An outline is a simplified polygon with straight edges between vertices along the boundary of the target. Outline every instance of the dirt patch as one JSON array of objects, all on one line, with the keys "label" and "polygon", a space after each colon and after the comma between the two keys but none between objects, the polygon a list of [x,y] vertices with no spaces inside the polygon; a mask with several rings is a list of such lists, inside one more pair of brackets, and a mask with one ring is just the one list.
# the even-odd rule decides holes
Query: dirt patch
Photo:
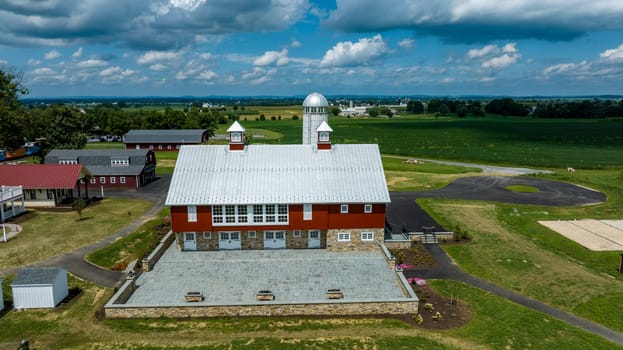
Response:
[{"label": "dirt patch", "polygon": [[440,295],[427,285],[420,286],[414,285],[412,287],[420,299],[418,315],[394,315],[391,317],[418,328],[431,329],[448,329],[460,327],[468,323],[472,317],[472,312],[468,305],[456,298],[447,298]]},{"label": "dirt patch", "polygon": [[396,258],[396,264],[401,266],[404,270],[413,269],[421,269],[432,268],[436,266],[435,262],[429,253],[422,244],[417,242],[413,242],[410,249],[396,250],[390,250],[391,254]]}]

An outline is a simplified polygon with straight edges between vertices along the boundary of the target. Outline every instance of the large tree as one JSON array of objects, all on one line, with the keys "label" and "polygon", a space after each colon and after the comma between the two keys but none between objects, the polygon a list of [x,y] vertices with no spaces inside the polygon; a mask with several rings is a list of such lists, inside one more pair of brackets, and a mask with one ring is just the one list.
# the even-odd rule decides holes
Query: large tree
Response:
[{"label": "large tree", "polygon": [[19,100],[19,96],[27,94],[28,90],[21,84],[21,75],[3,71],[0,68],[0,148],[7,148],[11,149],[18,148],[23,144],[26,122],[26,114],[22,104]]}]

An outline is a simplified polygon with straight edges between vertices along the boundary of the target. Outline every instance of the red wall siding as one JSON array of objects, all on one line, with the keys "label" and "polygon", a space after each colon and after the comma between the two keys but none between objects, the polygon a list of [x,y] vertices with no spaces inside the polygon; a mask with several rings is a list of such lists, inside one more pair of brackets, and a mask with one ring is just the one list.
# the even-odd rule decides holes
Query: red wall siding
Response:
[{"label": "red wall siding", "polygon": [[348,213],[344,214],[340,213],[340,205],[330,205],[328,209],[328,215],[329,221],[328,223],[329,229],[349,228],[383,228],[385,225],[385,204],[373,204],[373,208],[372,213],[364,213],[364,204],[349,204],[349,208]]},{"label": "red wall siding", "polygon": [[221,231],[256,230],[302,230],[317,229],[321,230],[345,228],[383,228],[385,224],[385,204],[374,204],[372,213],[364,213],[364,204],[351,204],[349,207],[349,214],[340,214],[340,205],[312,205],[312,220],[303,220],[303,205],[289,205],[289,225],[258,225],[212,226],[211,206],[197,206],[197,222],[187,222],[187,210],[186,206],[175,206],[171,207],[171,218],[173,231],[178,232],[182,232],[187,231],[191,232],[212,231],[216,230]]},{"label": "red wall siding", "polygon": [[[125,188],[132,189],[136,189],[136,177],[133,175],[125,176],[125,184],[120,182],[121,176],[99,176],[94,175],[95,180],[96,180],[95,184],[89,182],[89,191],[99,191],[102,185],[105,189]],[[105,177],[106,180],[105,183],[101,183],[100,180],[101,177]],[[110,180],[111,177],[115,177],[115,183],[111,183]]]}]

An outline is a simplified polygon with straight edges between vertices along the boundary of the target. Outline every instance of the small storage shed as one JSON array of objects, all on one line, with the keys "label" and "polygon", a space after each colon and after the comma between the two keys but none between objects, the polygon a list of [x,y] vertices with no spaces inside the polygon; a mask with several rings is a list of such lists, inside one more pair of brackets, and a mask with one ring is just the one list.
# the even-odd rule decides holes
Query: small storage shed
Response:
[{"label": "small storage shed", "polygon": [[68,294],[68,289],[67,270],[60,268],[26,268],[19,271],[11,284],[14,308],[17,309],[40,308],[53,308],[61,302]]}]

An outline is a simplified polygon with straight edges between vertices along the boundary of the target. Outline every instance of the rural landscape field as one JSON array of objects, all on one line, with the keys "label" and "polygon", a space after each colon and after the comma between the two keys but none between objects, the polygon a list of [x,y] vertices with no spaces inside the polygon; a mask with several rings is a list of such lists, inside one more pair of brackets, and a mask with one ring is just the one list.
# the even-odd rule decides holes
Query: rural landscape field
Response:
[{"label": "rural landscape field", "polygon": [[[617,272],[619,252],[593,253],[535,223],[541,218],[622,218],[623,173],[621,168],[623,123],[621,119],[553,121],[496,116],[460,119],[454,116],[400,114],[390,119],[352,118],[335,117],[330,119],[337,143],[379,143],[390,190],[419,190],[443,187],[458,177],[481,174],[479,168],[434,164],[426,159],[459,160],[482,164],[496,164],[542,168],[555,171],[540,177],[576,183],[605,192],[609,201],[595,206],[555,208],[482,202],[422,199],[420,204],[443,225],[467,233],[471,243],[444,247],[461,268],[473,275],[619,331],[623,331],[623,323],[620,318],[623,275]],[[0,319],[3,341],[11,343],[26,337],[40,348],[103,348],[136,349],[185,348],[190,349],[251,348],[500,348],[512,344],[511,348],[617,348],[613,344],[549,317],[458,282],[439,280],[429,281],[433,289],[443,295],[458,294],[474,315],[466,326],[441,332],[414,327],[389,318],[262,318],[179,320],[168,319],[144,320],[102,320],[101,309],[113,291],[73,277],[69,285],[81,291],[77,297],[53,311],[5,312]],[[142,227],[101,254],[89,256],[96,264],[110,268],[143,254],[162,218]],[[254,143],[300,143],[301,120],[240,121],[248,129]],[[89,235],[97,221],[77,221],[75,238],[84,244],[96,241],[100,236]],[[167,152],[159,160],[158,174],[171,174],[177,152]],[[4,258],[4,268],[15,268],[29,261],[14,252]],[[57,226],[67,225],[61,217],[45,218],[51,236]],[[51,244],[35,233],[28,233],[30,245]],[[88,215],[102,221],[114,213],[99,211]],[[3,287],[5,302],[10,300],[10,279],[5,279]],[[119,143],[99,143],[88,147],[121,147]],[[400,158],[422,159],[422,164],[406,164]],[[134,216],[147,209],[132,204]],[[55,251],[42,252],[32,257],[42,259]],[[29,228],[39,217],[26,220],[24,227]],[[69,251],[73,247],[54,243],[55,247]],[[572,165],[578,170],[568,174],[566,168]],[[222,125],[216,133],[220,134],[227,125]]]},{"label": "rural landscape field", "polygon": [[300,0],[242,1],[214,0],[8,0],[0,4],[0,350],[56,349],[61,350],[392,349],[623,349],[623,6],[620,0],[552,1]]}]

